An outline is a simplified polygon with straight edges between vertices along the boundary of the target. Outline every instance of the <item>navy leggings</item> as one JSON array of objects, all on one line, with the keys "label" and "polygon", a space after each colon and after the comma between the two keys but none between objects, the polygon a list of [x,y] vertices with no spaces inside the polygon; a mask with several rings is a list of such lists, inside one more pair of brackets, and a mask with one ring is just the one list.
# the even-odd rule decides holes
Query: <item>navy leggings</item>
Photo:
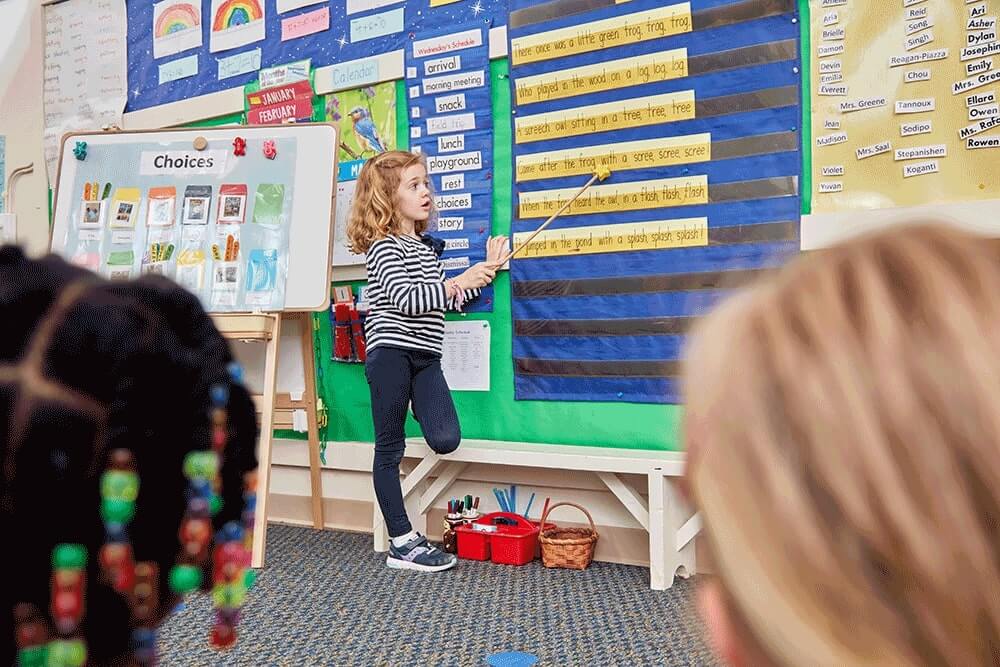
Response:
[{"label": "navy leggings", "polygon": [[414,413],[428,445],[438,454],[447,454],[457,449],[461,437],[459,423],[450,392],[443,374],[440,355],[423,351],[381,346],[368,352],[365,370],[370,389],[375,441],[373,472],[374,490],[391,538],[404,535],[412,529],[403,503],[399,466],[404,454],[406,413],[411,400]]}]

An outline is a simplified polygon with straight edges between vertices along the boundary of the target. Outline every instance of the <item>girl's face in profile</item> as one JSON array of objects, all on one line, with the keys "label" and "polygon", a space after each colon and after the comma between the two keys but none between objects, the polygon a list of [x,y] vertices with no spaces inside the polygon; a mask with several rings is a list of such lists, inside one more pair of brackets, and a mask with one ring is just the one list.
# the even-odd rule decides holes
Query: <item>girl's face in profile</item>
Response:
[{"label": "girl's face in profile", "polygon": [[428,219],[432,210],[432,203],[430,186],[424,164],[417,163],[406,167],[402,172],[400,184],[397,190],[397,204],[401,215],[404,219],[412,221],[424,221]]}]

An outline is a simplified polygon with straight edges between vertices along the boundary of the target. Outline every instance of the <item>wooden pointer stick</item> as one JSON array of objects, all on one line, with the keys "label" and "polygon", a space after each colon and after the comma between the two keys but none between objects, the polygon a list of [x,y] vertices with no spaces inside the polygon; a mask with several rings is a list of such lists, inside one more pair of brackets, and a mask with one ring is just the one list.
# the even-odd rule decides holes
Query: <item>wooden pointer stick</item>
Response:
[{"label": "wooden pointer stick", "polygon": [[552,222],[560,215],[569,208],[572,203],[578,198],[592,185],[597,181],[605,181],[612,173],[606,168],[602,168],[595,172],[592,176],[561,208],[551,216],[528,237],[525,241],[499,261],[498,265],[502,266],[517,254],[527,247],[530,242]]}]

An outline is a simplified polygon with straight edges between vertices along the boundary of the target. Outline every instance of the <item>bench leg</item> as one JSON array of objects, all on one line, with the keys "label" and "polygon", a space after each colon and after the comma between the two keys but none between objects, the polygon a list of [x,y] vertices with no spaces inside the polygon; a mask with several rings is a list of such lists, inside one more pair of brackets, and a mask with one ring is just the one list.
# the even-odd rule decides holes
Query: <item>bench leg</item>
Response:
[{"label": "bench leg", "polygon": [[675,575],[686,578],[696,574],[695,543],[694,538],[701,528],[700,516],[696,513],[692,516],[679,496],[673,480],[663,474],[662,469],[654,469],[649,474],[649,506],[650,568],[651,589],[664,590],[672,587]]},{"label": "bench leg", "polygon": [[644,529],[649,530],[649,512],[648,505],[634,489],[614,473],[598,472],[597,474],[607,487],[622,503]]},{"label": "bench leg", "polygon": [[701,529],[701,519],[700,514],[696,513],[681,526],[677,533],[676,546],[680,555],[681,567],[680,575],[686,578],[697,573],[696,566],[696,553],[695,538]]},{"label": "bench leg", "polygon": [[460,473],[466,468],[468,464],[460,462],[448,462],[437,476],[436,480],[428,486],[427,490],[420,495],[419,513],[426,513],[433,505],[436,501],[455,481]]},{"label": "bench leg", "polygon": [[665,505],[667,498],[666,480],[661,469],[653,469],[648,474],[649,541],[650,583],[651,590],[665,590],[673,584],[673,571],[671,568],[668,579],[668,529]]},{"label": "bench leg", "polygon": [[676,575],[684,578],[688,578],[696,573],[695,542],[694,538],[700,530],[700,515],[691,513],[678,492],[674,480],[668,477],[664,477],[666,501],[666,508],[668,532],[668,547],[673,556],[668,561],[670,568],[670,577]]}]

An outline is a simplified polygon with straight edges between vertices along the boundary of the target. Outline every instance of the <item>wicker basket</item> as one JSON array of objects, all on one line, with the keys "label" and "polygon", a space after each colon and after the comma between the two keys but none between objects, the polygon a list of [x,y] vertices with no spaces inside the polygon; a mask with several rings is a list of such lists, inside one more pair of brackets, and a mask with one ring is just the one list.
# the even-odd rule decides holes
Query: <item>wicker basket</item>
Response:
[{"label": "wicker basket", "polygon": [[549,568],[586,569],[592,561],[598,536],[592,517],[586,509],[579,505],[567,502],[562,502],[551,505],[540,520],[543,527],[550,512],[563,505],[575,507],[585,514],[590,524],[590,528],[553,528],[541,532],[539,538],[543,565]]}]

